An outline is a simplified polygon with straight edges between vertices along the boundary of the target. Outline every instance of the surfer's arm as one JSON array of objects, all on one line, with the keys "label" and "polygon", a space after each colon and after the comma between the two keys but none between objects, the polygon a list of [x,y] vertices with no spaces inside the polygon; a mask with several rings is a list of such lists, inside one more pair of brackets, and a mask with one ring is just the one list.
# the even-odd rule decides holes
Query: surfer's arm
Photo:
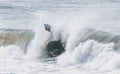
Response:
[{"label": "surfer's arm", "polygon": [[51,30],[51,26],[48,24],[44,24],[45,30],[50,32]]}]

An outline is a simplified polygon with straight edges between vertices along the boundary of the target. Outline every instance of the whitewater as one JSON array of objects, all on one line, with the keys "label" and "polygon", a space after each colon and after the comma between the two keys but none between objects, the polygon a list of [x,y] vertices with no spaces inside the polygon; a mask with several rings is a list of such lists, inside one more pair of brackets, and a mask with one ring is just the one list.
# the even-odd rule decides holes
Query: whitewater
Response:
[{"label": "whitewater", "polygon": [[[0,74],[69,74],[119,74],[120,72],[120,17],[120,1],[118,0],[92,0],[94,1],[86,0],[0,0]],[[47,23],[47,26],[43,25]]]}]

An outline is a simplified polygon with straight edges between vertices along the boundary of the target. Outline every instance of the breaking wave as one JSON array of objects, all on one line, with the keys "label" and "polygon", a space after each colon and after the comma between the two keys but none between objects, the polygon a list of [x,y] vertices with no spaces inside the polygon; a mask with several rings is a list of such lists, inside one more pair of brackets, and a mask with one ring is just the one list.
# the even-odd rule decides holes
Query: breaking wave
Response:
[{"label": "breaking wave", "polygon": [[[113,69],[120,68],[119,64],[118,66],[120,60],[119,56],[120,56],[119,52],[120,48],[120,36],[106,32],[89,28],[80,29],[77,33],[71,34],[64,32],[66,29],[62,30],[63,31],[58,31],[57,35],[59,35],[59,38],[54,38],[58,36],[53,36],[56,34],[52,29],[52,33],[50,32],[45,31],[43,26],[41,26],[41,27],[35,30],[22,30],[8,29],[1,29],[0,32],[0,54],[0,58],[24,58],[26,57],[30,59],[35,59],[48,58],[52,56],[56,57],[56,61],[59,63],[64,64],[79,64],[83,66],[84,67],[89,67],[92,69]],[[60,54],[54,56],[54,54],[58,54],[56,53]],[[55,47],[56,45],[54,44],[57,44],[57,47]],[[39,29],[39,33],[38,31]],[[62,51],[59,51],[60,50]]]}]

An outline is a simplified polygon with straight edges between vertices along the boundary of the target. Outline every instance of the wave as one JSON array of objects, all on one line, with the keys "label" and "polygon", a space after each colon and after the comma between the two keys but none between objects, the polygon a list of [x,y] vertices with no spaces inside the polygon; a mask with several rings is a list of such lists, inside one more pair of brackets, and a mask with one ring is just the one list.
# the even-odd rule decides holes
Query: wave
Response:
[{"label": "wave", "polygon": [[[63,41],[62,38],[63,40],[62,35],[59,41],[58,39],[59,46],[61,43],[66,50],[67,50],[70,44],[71,45],[73,46],[70,48],[74,48],[78,46],[80,44],[78,43],[83,43],[89,40],[94,40],[101,43],[111,43],[111,42],[115,43],[115,48],[116,50],[120,48],[120,35],[117,35],[106,32],[93,29],[89,28],[87,28],[79,30],[78,34],[75,35],[72,40],[73,40],[74,41],[70,42],[71,40],[70,40],[72,36],[69,36],[68,39],[67,39]],[[1,29],[0,32],[0,46],[15,45],[19,46],[23,49],[27,49],[32,40],[32,38],[33,40],[35,35],[34,31],[30,30],[14,29]],[[49,43],[54,42],[55,42],[56,45],[56,42],[58,41],[54,40],[56,41],[51,40],[53,41],[48,41],[48,46],[49,44]],[[54,45],[54,43],[52,46],[52,43],[50,47],[53,47]],[[27,51],[25,50],[24,50],[25,52]],[[46,43],[45,45],[47,46]]]},{"label": "wave", "polygon": [[[32,30],[14,29],[1,29],[0,32],[0,58],[25,59],[46,59],[46,57],[50,60],[49,58],[51,57],[55,57],[53,59],[58,63],[66,65],[80,64],[82,67],[86,67],[92,69],[109,70],[118,69],[120,68],[119,64],[120,60],[119,56],[120,56],[119,52],[120,36],[106,32],[89,28],[85,28],[78,31],[78,33],[69,35],[65,38],[62,37],[64,37],[63,35],[67,36],[66,33],[62,32],[62,35],[61,33],[57,33],[57,35],[60,34],[58,39],[54,38],[50,32],[44,30],[44,27],[42,30],[38,31],[39,30],[34,31]],[[60,32],[59,30],[58,32]],[[54,33],[53,34],[54,36]]]}]

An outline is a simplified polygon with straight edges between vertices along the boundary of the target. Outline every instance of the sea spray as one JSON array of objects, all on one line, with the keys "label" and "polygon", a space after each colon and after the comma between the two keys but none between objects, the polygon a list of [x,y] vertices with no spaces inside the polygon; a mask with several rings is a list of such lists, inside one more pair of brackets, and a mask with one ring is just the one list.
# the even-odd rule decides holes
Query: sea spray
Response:
[{"label": "sea spray", "polygon": [[47,52],[45,49],[45,48],[47,44],[50,40],[50,33],[46,31],[45,30],[43,25],[36,25],[34,29],[35,35],[34,39],[32,40],[31,44],[28,49],[27,56],[27,57],[32,59],[39,58],[47,57],[46,51]]}]

